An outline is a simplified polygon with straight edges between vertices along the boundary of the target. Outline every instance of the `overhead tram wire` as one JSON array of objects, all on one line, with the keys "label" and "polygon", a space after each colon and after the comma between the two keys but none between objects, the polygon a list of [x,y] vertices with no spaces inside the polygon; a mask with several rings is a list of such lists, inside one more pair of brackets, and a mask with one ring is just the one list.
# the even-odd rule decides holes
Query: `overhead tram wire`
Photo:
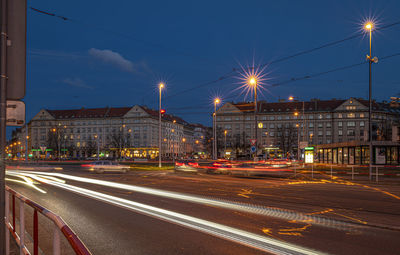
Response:
[{"label": "overhead tram wire", "polygon": [[[324,44],[320,46],[307,50],[302,51],[294,54],[277,59],[263,64],[256,67],[249,67],[249,69],[258,68],[262,68],[267,65],[274,64],[281,62],[287,61],[287,60],[317,51],[326,48],[360,37],[364,35],[361,33],[359,34],[353,35],[339,40]],[[233,68],[233,70],[218,79],[208,82],[202,83],[193,87],[176,93],[168,96],[165,98],[170,98],[199,88],[205,86],[211,85],[226,79],[231,78],[233,77],[232,73],[237,73],[237,68]],[[376,30],[381,30],[389,28],[398,25],[400,25],[400,21],[396,21],[398,22],[391,23],[387,25],[376,28]]]},{"label": "overhead tram wire", "polygon": [[[282,58],[271,61],[258,66],[259,69],[267,65],[274,64],[307,54],[342,43],[346,41],[354,39],[362,36],[364,34],[356,34],[343,39],[324,44],[318,47],[307,50],[302,51]],[[211,85],[227,79],[233,77],[232,73],[237,73],[237,69],[233,67],[232,71],[231,71],[217,79],[208,82],[202,83],[193,87],[176,93],[168,96],[166,98],[174,97],[178,95],[183,94],[202,87]],[[191,57],[195,57],[195,56],[182,52],[173,49],[169,49],[162,45],[157,44],[133,37],[133,36],[117,32],[111,29],[110,31],[121,36],[124,36],[142,43],[153,45],[153,46],[173,51],[178,54]],[[30,9],[38,13],[54,17],[59,18],[65,21],[73,21],[77,22],[79,21],[63,16],[57,15],[53,13],[47,12],[36,8],[30,7]],[[400,24],[400,21],[399,21],[374,29],[378,31],[389,28]],[[292,79],[283,83],[274,84],[271,86],[276,86],[300,80],[308,79],[310,77],[306,76],[294,79]],[[327,73],[346,69],[354,67],[351,65],[340,68],[328,71]],[[325,74],[324,72],[316,74],[317,76]],[[356,66],[361,65],[366,62],[353,65]],[[255,67],[248,67],[251,68],[257,68]],[[103,28],[103,30],[108,30]]]},{"label": "overhead tram wire", "polygon": [[[352,68],[363,65],[368,63],[367,61],[363,61],[363,62],[353,64],[340,67],[339,67],[325,71],[319,72],[314,74],[293,78],[289,79],[291,80],[284,81],[266,86],[269,87],[275,87],[279,86],[298,81],[310,79],[327,74]],[[400,56],[400,52],[396,53],[379,58],[379,60],[383,60],[391,58],[398,56]],[[198,105],[194,106],[185,107],[185,109],[202,108],[209,107],[207,106],[201,105],[197,106]],[[224,101],[228,101],[234,98],[240,96],[238,95],[232,95],[227,97],[223,98]]]},{"label": "overhead tram wire", "polygon": [[133,40],[142,44],[148,47],[149,46],[172,52],[176,54],[176,55],[180,55],[185,57],[194,58],[201,61],[205,63],[211,64],[222,67],[224,65],[216,64],[215,65],[215,61],[201,57],[190,54],[186,52],[181,51],[174,48],[167,47],[161,44],[158,44],[151,41],[147,41],[134,36],[130,34],[122,33],[112,29],[108,29],[104,27],[99,26],[95,24],[91,24],[83,21],[78,20],[63,16],[58,15],[54,13],[41,10],[30,6],[30,9],[40,14],[62,19],[62,20],[67,21],[75,22],[90,27],[94,27],[98,29],[102,30],[108,33],[112,33],[121,37]]}]

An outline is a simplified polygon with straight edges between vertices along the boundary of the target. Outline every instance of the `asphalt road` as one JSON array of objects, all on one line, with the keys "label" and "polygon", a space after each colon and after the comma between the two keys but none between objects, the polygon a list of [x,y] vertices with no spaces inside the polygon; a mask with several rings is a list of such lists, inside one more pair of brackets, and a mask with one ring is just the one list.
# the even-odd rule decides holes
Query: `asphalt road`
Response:
[{"label": "asphalt road", "polygon": [[[296,245],[319,253],[342,254],[398,254],[400,235],[400,184],[378,184],[320,177],[314,181],[307,176],[276,178],[251,178],[217,175],[175,173],[171,171],[133,171],[127,174],[92,174],[79,167],[65,167],[58,173],[131,185],[136,188],[131,190],[63,178],[67,184],[95,191],[143,204],[193,217],[200,223],[200,219],[249,232],[268,239]],[[229,235],[213,232],[206,228],[188,224],[181,216],[175,219],[167,218],[157,213],[151,213],[123,205],[118,206],[100,199],[89,198],[87,190],[81,194],[68,191],[61,187],[43,183],[36,186],[48,192],[44,194],[26,185],[13,182],[6,182],[9,186],[61,216],[71,227],[94,254],[260,254],[265,252],[256,245],[240,238],[233,241]],[[137,189],[143,187],[166,191],[173,191],[173,194]],[[189,196],[184,198],[176,196],[178,192]]]}]

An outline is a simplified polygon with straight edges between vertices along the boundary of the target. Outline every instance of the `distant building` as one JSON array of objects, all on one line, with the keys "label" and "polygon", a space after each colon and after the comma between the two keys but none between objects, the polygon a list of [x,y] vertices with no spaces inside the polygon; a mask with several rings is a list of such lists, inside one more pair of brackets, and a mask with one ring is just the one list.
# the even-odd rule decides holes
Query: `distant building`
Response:
[{"label": "distant building", "polygon": [[[96,154],[99,147],[100,154],[108,157],[149,158],[154,158],[158,156],[158,111],[142,106],[136,105],[132,107],[109,108],[111,107],[88,109],[84,108],[72,110],[54,110],[42,109],[27,125],[28,129],[26,133],[26,125],[14,133],[12,141],[20,142],[20,152],[25,154],[25,140],[28,136],[28,152],[34,157],[54,156],[58,155],[76,158],[85,158]],[[193,152],[194,136],[194,128],[188,123],[179,117],[167,114],[162,117],[162,156],[169,158],[189,155]]]},{"label": "distant building", "polygon": [[194,138],[194,148],[193,150],[195,154],[202,158],[211,156],[209,154],[208,142],[207,138],[208,139],[212,132],[212,129],[201,124],[192,124],[194,131],[193,140]]},{"label": "distant building", "polygon": [[[297,156],[298,141],[305,141],[308,146],[357,141],[363,142],[368,141],[368,101],[363,99],[350,98],[345,100],[332,99],[326,100],[313,99],[304,103],[304,120],[303,116],[303,102],[299,101],[289,102],[268,102],[262,101],[258,102],[257,120],[258,124],[257,133],[258,154],[262,153],[268,156],[288,155]],[[254,103],[250,102],[242,103],[226,103],[217,110],[217,128],[219,132],[218,139],[222,141],[223,130],[227,130],[227,149],[237,156],[250,154],[251,141],[254,137],[255,132],[254,115]],[[389,103],[383,102],[373,102],[373,139],[381,141],[392,140],[392,127],[400,122],[400,108],[391,107]],[[220,141],[218,148],[220,155],[223,150],[222,144]]]}]

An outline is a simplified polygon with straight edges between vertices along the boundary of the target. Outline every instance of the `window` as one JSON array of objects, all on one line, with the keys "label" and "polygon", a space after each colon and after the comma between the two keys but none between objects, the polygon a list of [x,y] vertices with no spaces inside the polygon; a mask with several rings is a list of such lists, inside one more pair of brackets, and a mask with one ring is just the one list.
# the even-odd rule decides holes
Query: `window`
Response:
[{"label": "window", "polygon": [[353,130],[347,130],[347,135],[350,136],[354,136],[355,135],[355,131]]},{"label": "window", "polygon": [[360,113],[359,117],[362,118],[366,117],[365,116],[365,114],[364,113]]},{"label": "window", "polygon": [[318,128],[322,128],[323,126],[323,124],[322,123],[318,123]]},{"label": "window", "polygon": [[314,123],[310,122],[312,123],[309,123],[309,128],[313,128],[314,127]]},{"label": "window", "polygon": [[343,118],[343,116],[340,112],[338,115],[338,118]]},{"label": "window", "polygon": [[346,106],[346,110],[356,110],[356,106]]},{"label": "window", "polygon": [[355,118],[355,114],[353,113],[348,113],[347,116],[347,118]]},{"label": "window", "polygon": [[277,128],[282,128],[282,124],[277,124]]},{"label": "window", "polygon": [[250,120],[250,116],[246,116],[245,120]]},{"label": "window", "polygon": [[341,136],[343,135],[343,131],[342,130],[338,130],[338,135]]},{"label": "window", "polygon": [[330,114],[326,114],[326,118],[329,119],[331,118],[331,115]]},{"label": "window", "polygon": [[365,125],[364,121],[362,121],[359,123],[360,127],[364,127]]},{"label": "window", "polygon": [[273,137],[274,136],[274,132],[273,131],[268,133],[271,135],[269,136]]},{"label": "window", "polygon": [[285,119],[288,120],[290,119],[290,116],[286,116]]},{"label": "window", "polygon": [[324,118],[323,117],[323,115],[321,114],[317,117],[320,119]]},{"label": "window", "polygon": [[239,121],[240,119],[240,117],[235,117],[235,120]]},{"label": "window", "polygon": [[331,131],[329,129],[327,132],[326,130],[326,135],[329,136],[331,136]]},{"label": "window", "polygon": [[309,119],[313,119],[315,117],[313,115],[309,115]]},{"label": "window", "polygon": [[349,121],[351,122],[347,122],[347,127],[354,127],[355,126],[355,122],[353,121]]},{"label": "window", "polygon": [[246,124],[245,126],[247,130],[248,129],[250,128],[250,124]]},{"label": "window", "polygon": [[268,119],[273,120],[275,119],[274,116],[269,116],[271,117]]},{"label": "window", "polygon": [[225,121],[231,121],[231,117],[225,117]]},{"label": "window", "polygon": [[282,117],[280,116],[277,117],[278,120],[282,120]]},{"label": "window", "polygon": [[342,122],[338,122],[338,126],[341,127],[343,126],[343,123]]},{"label": "window", "polygon": [[329,122],[327,122],[326,125],[326,127],[331,127],[331,123]]},{"label": "window", "polygon": [[228,125],[225,125],[225,129],[231,129],[231,125],[230,124],[226,124]]},{"label": "window", "polygon": [[262,116],[262,120],[267,120],[267,117],[266,116]]},{"label": "window", "polygon": [[270,124],[270,128],[274,128],[274,124]]},{"label": "window", "polygon": [[323,136],[323,131],[318,131],[318,136]]}]

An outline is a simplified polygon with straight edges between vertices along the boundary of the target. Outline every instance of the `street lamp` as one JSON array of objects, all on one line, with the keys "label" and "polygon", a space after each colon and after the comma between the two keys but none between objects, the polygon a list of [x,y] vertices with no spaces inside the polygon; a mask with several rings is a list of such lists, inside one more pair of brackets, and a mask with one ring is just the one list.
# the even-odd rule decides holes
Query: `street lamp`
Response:
[{"label": "street lamp", "polygon": [[159,166],[161,169],[161,153],[162,151],[161,146],[162,148],[161,140],[162,142],[161,133],[161,109],[162,105],[161,102],[162,94],[162,90],[164,87],[165,86],[163,82],[159,83]]},{"label": "street lamp", "polygon": [[214,136],[213,143],[213,158],[214,160],[217,159],[218,154],[217,149],[217,117],[216,108],[217,104],[219,104],[221,100],[219,98],[215,98],[214,100],[214,104],[213,125],[213,138]]},{"label": "street lamp", "polygon": [[258,148],[257,133],[257,94],[257,78],[254,76],[250,76],[247,83],[250,88],[251,86],[254,90],[254,137],[255,141],[256,149],[254,153],[254,160],[256,160],[257,152]]},{"label": "street lamp", "polygon": [[[302,117],[303,121],[302,136],[304,140],[305,138],[306,126],[305,109],[305,102],[304,100],[300,100],[302,101]],[[300,160],[300,139],[298,139],[298,160]],[[291,96],[287,99],[290,101],[294,101],[295,99],[295,97]],[[294,116],[298,116],[299,114],[300,113],[296,112],[295,111]],[[298,127],[298,131],[299,133],[299,129]]]},{"label": "street lamp", "polygon": [[296,123],[298,138],[297,144],[298,146],[297,151],[298,161],[300,161],[300,144],[299,146],[300,140],[300,124],[298,123]]},{"label": "street lamp", "polygon": [[[119,157],[121,161],[122,159],[122,150],[124,146],[122,146],[122,139],[124,135],[124,130],[126,126],[124,123],[120,128],[120,140],[119,144],[120,150],[119,149],[120,154]],[[124,141],[125,143],[125,139],[124,137]]]},{"label": "street lamp", "polygon": [[372,76],[371,78],[372,74],[371,67],[372,69],[372,63],[377,63],[378,61],[377,57],[372,57],[372,30],[374,26],[373,22],[368,21],[365,25],[365,29],[369,34],[369,55],[367,55],[367,59],[369,63],[369,114],[368,118],[369,126],[369,179],[372,180],[372,162],[373,154],[372,149],[373,151],[372,140]]},{"label": "street lamp", "polygon": [[97,144],[97,159],[99,162],[99,141],[98,136],[96,133],[94,136],[95,140],[96,138]]},{"label": "street lamp", "polygon": [[[173,159],[173,163],[175,163],[175,152],[174,148],[175,140],[175,134],[174,136],[175,129],[173,129],[171,130],[172,134],[172,147]],[[177,123],[176,122],[176,120],[173,120],[173,124]]]},{"label": "street lamp", "polygon": [[185,149],[186,146],[185,141],[186,143],[186,139],[184,136],[182,139],[183,146],[182,151],[183,151],[183,155],[185,155],[186,151],[186,147]]},{"label": "street lamp", "polygon": [[226,154],[226,140],[227,132],[229,131],[225,130],[224,133],[224,144],[225,142],[224,147],[224,158]]}]

